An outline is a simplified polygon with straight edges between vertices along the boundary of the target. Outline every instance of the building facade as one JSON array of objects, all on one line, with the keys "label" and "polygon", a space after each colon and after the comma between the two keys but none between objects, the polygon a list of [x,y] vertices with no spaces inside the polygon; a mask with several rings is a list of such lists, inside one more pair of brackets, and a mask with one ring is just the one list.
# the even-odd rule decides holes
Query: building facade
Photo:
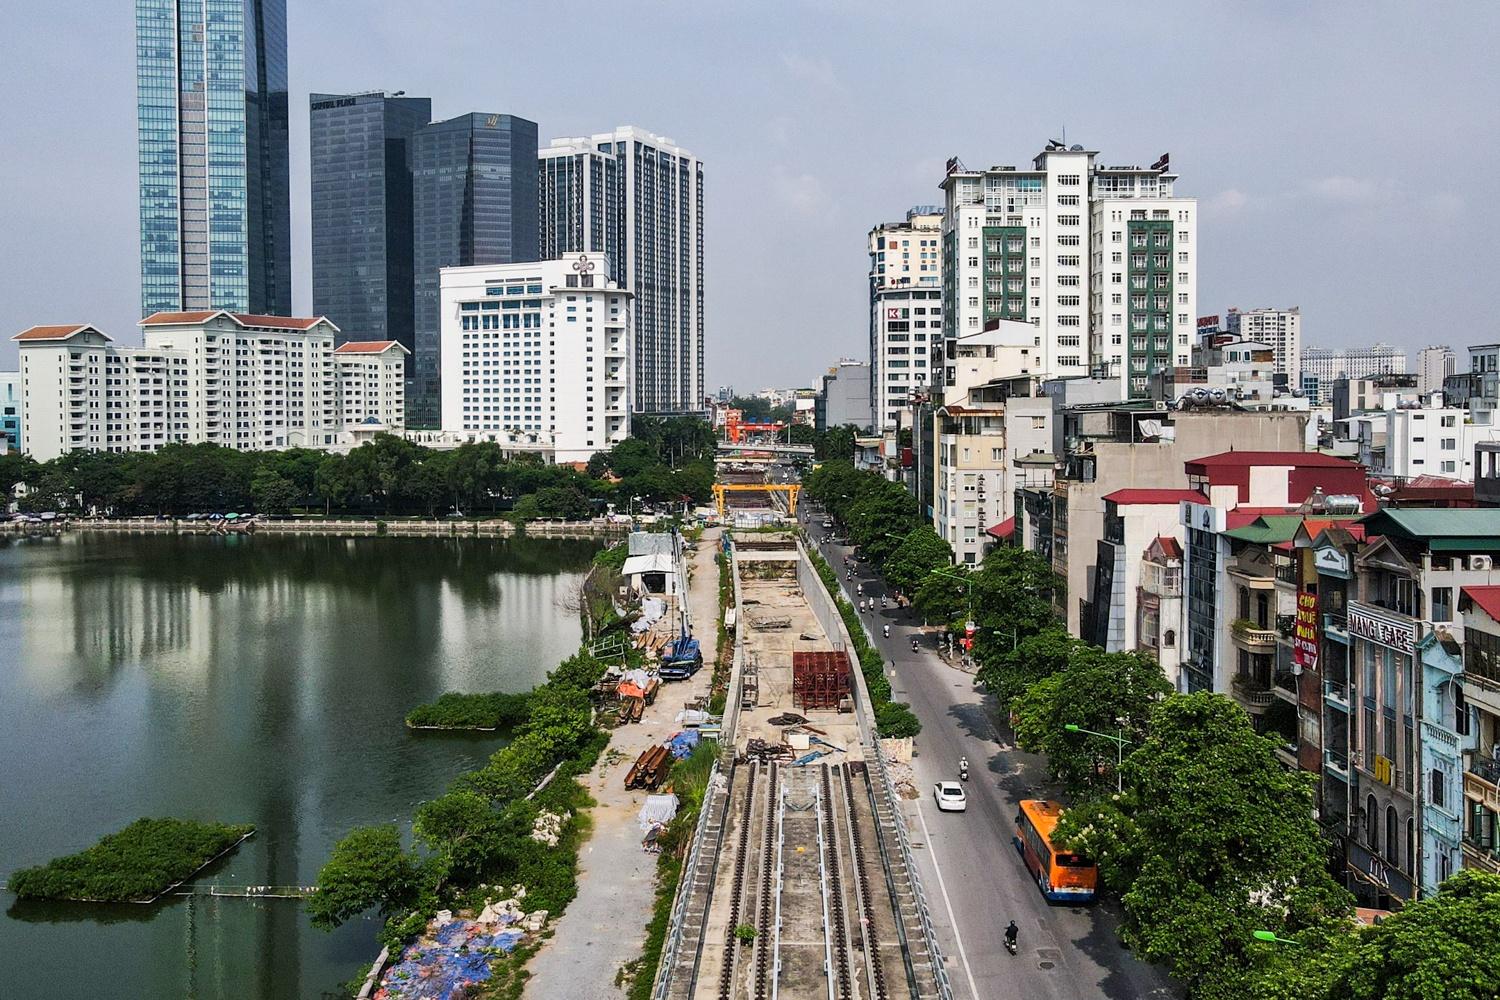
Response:
[{"label": "building facade", "polygon": [[534,260],[538,243],[537,127],[535,122],[509,115],[474,113],[427,125],[413,133],[407,146],[412,178],[414,250],[414,310],[413,381],[408,394],[408,425],[431,428],[440,422],[442,325],[440,313],[440,270],[447,268]]},{"label": "building facade", "polygon": [[375,93],[309,95],[313,310],[330,319],[347,341],[398,341],[409,353],[414,350],[412,174],[407,152],[410,137],[431,120],[431,100]]},{"label": "building facade", "polygon": [[818,432],[852,424],[858,431],[869,431],[872,418],[870,364],[852,359],[842,359],[820,377],[814,400],[813,425]]},{"label": "building facade", "polygon": [[630,427],[634,353],[631,293],[608,278],[604,254],[578,254],[564,260],[443,269],[440,313],[444,340],[442,430],[453,435],[512,430],[551,440],[556,462],[582,462],[627,438]]},{"label": "building facade", "polygon": [[584,252],[605,254],[608,276],[632,292],[634,313],[634,410],[644,413],[701,412],[704,399],[703,162],[669,138],[631,126],[625,126],[587,137],[559,138],[540,151],[540,227],[538,247],[544,260]]},{"label": "building facade", "polygon": [[1286,376],[1286,385],[1297,389],[1302,368],[1300,308],[1261,308],[1242,311],[1232,306],[1228,311],[1225,318],[1227,332],[1247,341],[1254,341],[1267,345],[1274,353],[1274,372]]},{"label": "building facade", "polygon": [[1456,355],[1450,346],[1424,346],[1417,354],[1418,391],[1424,394],[1443,391],[1445,378],[1455,374]]},{"label": "building facade", "polygon": [[291,310],[291,268],[286,0],[247,0],[221,12],[190,0],[136,0],[139,201],[142,316],[162,311],[219,309],[285,315]]},{"label": "building facade", "polygon": [[1305,348],[1302,352],[1302,375],[1315,377],[1320,385],[1327,386],[1341,379],[1361,379],[1387,374],[1402,374],[1407,372],[1407,356],[1405,350],[1389,345],[1378,343],[1366,347],[1346,348]]},{"label": "building facade", "polygon": [[367,428],[375,427],[392,432],[403,431],[405,424],[405,397],[407,348],[396,340],[379,341],[348,341],[336,348],[333,353],[339,390],[342,423],[345,428],[360,426]]},{"label": "building facade", "polygon": [[1045,373],[1056,378],[1100,373],[1119,379],[1129,394],[1143,394],[1150,375],[1160,368],[1187,364],[1196,315],[1196,202],[1173,194],[1177,176],[1168,170],[1166,156],[1150,168],[1097,166],[1096,152],[1052,143],[1035,158],[1029,171],[1004,166],[973,172],[952,161],[942,185],[946,197],[943,225],[943,320],[946,340],[981,331],[997,318],[1033,323]]},{"label": "building facade", "polygon": [[930,381],[933,348],[942,342],[942,209],[932,206],[911,208],[903,222],[879,224],[868,235],[869,258],[871,394],[874,431],[893,430],[912,396],[925,393]]},{"label": "building facade", "polygon": [[0,436],[4,437],[9,448],[15,450],[23,450],[24,444],[23,430],[24,424],[23,391],[20,371],[14,372],[0,372]]},{"label": "building facade", "polygon": [[89,325],[33,327],[13,338],[20,348],[23,401],[27,416],[26,452],[41,462],[75,450],[154,451],[169,443],[211,443],[242,450],[333,447],[343,426],[333,349],[337,329],[325,319],[205,312],[155,314],[142,320],[144,347],[118,347],[105,333]]}]

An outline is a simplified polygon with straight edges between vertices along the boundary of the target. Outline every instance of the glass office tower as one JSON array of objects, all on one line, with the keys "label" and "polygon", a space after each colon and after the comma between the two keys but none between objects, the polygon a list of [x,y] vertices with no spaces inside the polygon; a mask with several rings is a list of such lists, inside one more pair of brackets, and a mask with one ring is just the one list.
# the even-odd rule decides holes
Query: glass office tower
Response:
[{"label": "glass office tower", "polygon": [[415,337],[414,363],[415,377],[408,396],[408,427],[436,428],[440,422],[440,361],[439,270],[443,267],[535,261],[538,248],[537,124],[511,115],[474,113],[427,125],[413,135],[408,145],[413,187]]},{"label": "glass office tower", "polygon": [[286,316],[291,308],[286,0],[136,0],[138,123],[142,313],[218,308]]},{"label": "glass office tower", "polygon": [[414,353],[412,184],[408,155],[408,139],[431,120],[431,100],[374,93],[345,95],[312,94],[309,101],[313,312],[329,318],[340,329],[339,342],[395,340]]}]

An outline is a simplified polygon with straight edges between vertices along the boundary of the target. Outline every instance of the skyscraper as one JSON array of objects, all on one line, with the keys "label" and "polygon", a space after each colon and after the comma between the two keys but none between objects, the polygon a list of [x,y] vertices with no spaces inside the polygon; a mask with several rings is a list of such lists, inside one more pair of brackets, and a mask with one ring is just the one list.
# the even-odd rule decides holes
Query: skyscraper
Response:
[{"label": "skyscraper", "polygon": [[370,93],[347,95],[310,94],[310,140],[313,312],[329,318],[340,329],[339,341],[397,341],[409,352],[414,351],[412,182],[408,153],[408,138],[431,120],[431,100]]},{"label": "skyscraper", "polygon": [[1302,355],[1299,307],[1284,308],[1260,308],[1242,311],[1235,307],[1230,307],[1225,318],[1226,328],[1229,333],[1237,335],[1243,340],[1264,343],[1275,350],[1275,372],[1287,375],[1292,387],[1297,387],[1302,367]]},{"label": "skyscraper", "polygon": [[229,5],[208,0],[136,0],[141,273],[142,312],[221,309],[286,315],[291,307],[286,0],[246,0]]},{"label": "skyscraper", "polygon": [[929,379],[932,348],[942,346],[941,231],[943,208],[936,206],[917,206],[908,211],[904,222],[878,224],[868,235],[870,299],[871,401],[873,409],[873,429],[877,432],[896,428],[900,410],[910,405],[908,398],[925,394]]},{"label": "skyscraper", "polygon": [[541,152],[541,255],[545,259],[583,251],[600,251],[611,257],[610,276],[635,293],[635,411],[645,414],[696,411],[703,406],[703,173],[701,160],[669,139],[628,125],[589,137],[559,138]]},{"label": "skyscraper", "polygon": [[439,426],[441,360],[441,323],[439,314],[440,268],[534,260],[538,250],[537,123],[511,115],[472,113],[422,127],[410,137],[408,157],[412,171],[414,248],[414,382],[408,395],[408,425],[418,427]]}]

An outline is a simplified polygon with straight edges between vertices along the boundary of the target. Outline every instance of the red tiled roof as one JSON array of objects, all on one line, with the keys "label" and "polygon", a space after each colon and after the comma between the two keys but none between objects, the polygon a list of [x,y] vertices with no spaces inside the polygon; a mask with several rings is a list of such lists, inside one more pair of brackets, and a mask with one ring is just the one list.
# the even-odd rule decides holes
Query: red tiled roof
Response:
[{"label": "red tiled roof", "polygon": [[1116,490],[1102,498],[1120,505],[1131,504],[1172,504],[1182,501],[1205,503],[1207,499],[1200,491],[1186,489],[1127,489]]},{"label": "red tiled roof", "polygon": [[1493,619],[1500,622],[1500,585],[1482,585],[1480,586],[1466,586],[1462,588],[1462,593],[1470,597],[1472,601]]},{"label": "red tiled roof", "polygon": [[1157,536],[1156,540],[1164,555],[1171,558],[1181,559],[1183,552],[1180,544],[1174,537],[1168,536]]},{"label": "red tiled roof", "polygon": [[349,341],[335,349],[334,354],[355,354],[380,353],[394,346],[399,346],[399,342],[392,340],[384,340],[380,341]]},{"label": "red tiled roof", "polygon": [[1317,452],[1257,451],[1229,451],[1188,461],[1187,465],[1197,465],[1223,467],[1228,466],[1267,466],[1324,467],[1352,467],[1358,464],[1345,459]]},{"label": "red tiled roof", "polygon": [[33,326],[12,337],[12,341],[40,341],[65,340],[83,331],[92,330],[109,339],[107,335],[89,325],[49,325]]},{"label": "red tiled roof", "polygon": [[219,315],[227,315],[239,325],[249,327],[264,327],[280,329],[308,330],[320,322],[326,321],[324,317],[292,317],[234,313],[223,310],[213,311],[179,312],[158,312],[141,320],[141,325],[197,325],[207,322]]},{"label": "red tiled roof", "polygon": [[1015,518],[1011,517],[987,529],[985,533],[998,540],[1007,540],[1013,536],[1015,528]]}]

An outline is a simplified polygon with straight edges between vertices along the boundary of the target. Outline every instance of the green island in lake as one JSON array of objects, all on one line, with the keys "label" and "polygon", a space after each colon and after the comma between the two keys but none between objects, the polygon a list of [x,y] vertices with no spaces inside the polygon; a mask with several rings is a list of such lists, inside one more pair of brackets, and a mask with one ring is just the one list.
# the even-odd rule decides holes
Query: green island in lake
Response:
[{"label": "green island in lake", "polygon": [[169,818],[141,818],[80,853],[57,858],[41,866],[20,870],[10,876],[9,889],[21,898],[97,902],[150,902],[226,853],[254,832],[254,826],[199,822]]},{"label": "green island in lake", "polygon": [[492,730],[512,728],[526,718],[530,698],[528,693],[469,693],[447,692],[433,702],[417,706],[408,713],[405,720],[408,727],[419,729],[453,729]]}]

